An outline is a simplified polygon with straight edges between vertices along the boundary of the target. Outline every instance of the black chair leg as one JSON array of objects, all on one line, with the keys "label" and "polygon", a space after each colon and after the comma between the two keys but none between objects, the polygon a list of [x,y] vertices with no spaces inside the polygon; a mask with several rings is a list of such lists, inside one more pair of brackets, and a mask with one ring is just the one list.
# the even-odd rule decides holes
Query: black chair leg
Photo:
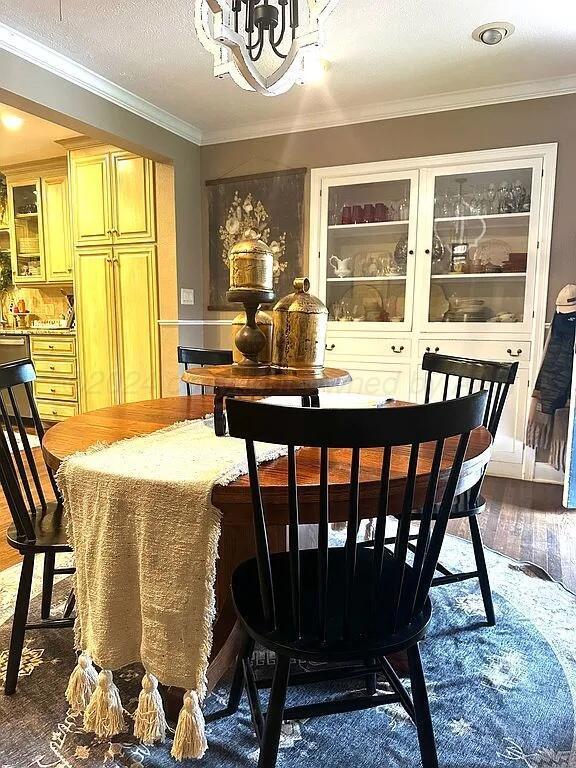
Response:
[{"label": "black chair leg", "polygon": [[34,554],[30,553],[24,555],[14,615],[7,665],[4,691],[7,696],[15,693],[16,689],[25,636],[25,628],[27,623],[31,589],[34,564]]},{"label": "black chair leg", "polygon": [[251,656],[254,649],[254,642],[250,637],[246,636],[238,656],[234,674],[230,689],[228,704],[226,708],[228,714],[233,714],[237,712],[241,699],[244,686],[244,680],[243,661]]},{"label": "black chair leg", "polygon": [[76,602],[75,594],[74,590],[71,590],[68,595],[66,603],[64,609],[63,614],[63,618],[71,618],[75,608]]},{"label": "black chair leg", "polygon": [[49,619],[51,611],[51,607],[54,581],[55,553],[49,551],[44,554],[43,580],[41,604],[41,618],[44,620]]},{"label": "black chair leg", "polygon": [[480,586],[482,596],[488,625],[493,627],[496,622],[492,596],[488,573],[485,556],[480,530],[477,518],[473,515],[468,518],[470,527],[471,536]]},{"label": "black chair leg", "polygon": [[433,726],[430,713],[427,691],[418,645],[414,645],[407,650],[411,683],[411,689],[414,706],[417,730],[423,768],[438,768],[438,761]]},{"label": "black chair leg", "polygon": [[273,679],[265,725],[258,764],[258,768],[275,768],[276,764],[288,683],[290,658],[278,655]]},{"label": "black chair leg", "polygon": [[[376,694],[377,688],[377,677],[376,673],[371,673],[366,676],[365,680],[366,690],[368,695],[372,696]],[[368,666],[376,665],[376,659],[373,658],[365,660],[365,664]]]}]

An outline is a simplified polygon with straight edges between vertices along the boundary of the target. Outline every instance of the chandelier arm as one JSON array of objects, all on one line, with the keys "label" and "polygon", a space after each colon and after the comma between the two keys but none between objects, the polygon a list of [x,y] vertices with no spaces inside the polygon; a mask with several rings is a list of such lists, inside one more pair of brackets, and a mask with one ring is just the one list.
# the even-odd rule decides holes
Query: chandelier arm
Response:
[{"label": "chandelier arm", "polygon": [[254,4],[253,0],[246,0],[246,7],[245,28],[245,32],[249,34],[253,33],[254,29]]},{"label": "chandelier arm", "polygon": [[263,52],[264,40],[264,30],[260,27],[259,32],[258,43],[255,45],[248,49],[250,57],[253,62],[258,61]]},{"label": "chandelier arm", "polygon": [[298,0],[290,0],[290,23],[292,30],[292,40],[294,40],[296,36],[296,31],[299,25],[299,19]]},{"label": "chandelier arm", "polygon": [[274,40],[273,28],[270,29],[270,43],[272,48],[277,55],[283,58],[286,57],[277,50],[277,46],[281,45],[283,41],[286,29],[286,3],[281,3],[281,13],[282,17],[281,22],[280,32],[277,39]]}]

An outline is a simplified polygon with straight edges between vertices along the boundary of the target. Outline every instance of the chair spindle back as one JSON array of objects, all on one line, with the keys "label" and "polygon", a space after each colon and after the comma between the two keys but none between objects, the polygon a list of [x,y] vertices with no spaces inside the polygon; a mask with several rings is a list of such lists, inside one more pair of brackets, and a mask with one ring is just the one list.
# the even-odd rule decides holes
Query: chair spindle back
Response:
[{"label": "chair spindle back", "polygon": [[[36,378],[33,362],[29,359],[4,364],[0,366],[0,481],[19,539],[31,541],[35,541],[34,522],[37,511],[44,512],[47,508],[47,503],[41,480],[39,471],[19,403],[20,394],[29,407],[34,427],[33,431],[41,442],[44,435],[44,430],[33,395],[32,383]],[[60,494],[50,469],[46,468],[56,499],[61,502]]]},{"label": "chair spindle back", "polygon": [[[202,367],[206,366],[225,365],[229,365],[233,363],[233,353],[229,350],[194,348],[178,346],[178,362],[184,364],[185,370],[188,370],[191,365],[196,365]],[[187,394],[191,395],[191,385],[186,383]],[[201,389],[202,394],[205,394],[206,387],[202,386]]]},{"label": "chair spindle back", "polygon": [[[391,633],[405,628],[424,608],[431,585],[460,476],[471,432],[482,424],[488,396],[485,391],[458,399],[427,405],[380,409],[300,409],[236,400],[226,403],[230,435],[245,439],[251,490],[259,582],[264,620],[270,632],[278,628],[276,603],[281,590],[287,587],[274,582],[266,528],[266,513],[256,456],[255,441],[287,446],[287,470],[289,521],[288,540],[292,629],[296,638],[304,637],[323,642],[334,636],[334,627],[327,626],[328,606],[334,603],[330,577],[334,550],[329,548],[329,532],[331,497],[330,464],[349,467],[348,524],[344,552],[344,594],[337,597],[341,612],[338,631],[344,640],[357,633],[359,620],[367,633],[381,621],[383,600],[389,605],[392,593],[393,616],[389,617]],[[307,554],[300,551],[298,538],[299,502],[298,449],[318,449],[318,503],[317,508],[318,536],[316,594],[313,616],[304,617],[300,562]],[[360,580],[359,563],[362,555],[357,540],[361,517],[360,484],[363,452],[369,452],[369,467],[375,467],[374,480],[378,487],[377,516],[374,548],[367,585],[365,569]],[[408,471],[400,504],[391,494],[396,452],[403,454],[409,449]],[[410,516],[415,503],[421,506],[423,514],[413,563],[409,559]],[[398,532],[393,552],[385,546],[387,515],[401,509]],[[358,592],[360,588],[370,590],[370,616],[358,616]]]}]

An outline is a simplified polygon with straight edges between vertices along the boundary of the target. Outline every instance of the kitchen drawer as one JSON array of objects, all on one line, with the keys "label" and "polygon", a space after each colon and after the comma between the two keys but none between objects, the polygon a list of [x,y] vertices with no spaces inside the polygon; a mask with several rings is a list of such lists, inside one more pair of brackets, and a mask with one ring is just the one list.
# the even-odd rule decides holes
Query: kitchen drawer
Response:
[{"label": "kitchen drawer", "polygon": [[368,337],[364,335],[352,336],[342,336],[328,333],[326,345],[326,362],[338,359],[355,360],[366,362],[375,362],[383,358],[392,359],[396,361],[409,361],[411,349],[411,339],[403,337]]},{"label": "kitchen drawer", "polygon": [[39,399],[64,400],[77,400],[77,383],[74,381],[63,381],[43,379],[37,379],[35,382],[35,396]]},{"label": "kitchen drawer", "polygon": [[419,354],[420,360],[425,352],[437,352],[444,354],[476,359],[512,362],[517,361],[521,367],[527,367],[530,361],[531,343],[526,341],[486,340],[459,340],[431,338],[427,340],[419,340]]},{"label": "kitchen drawer", "polygon": [[58,359],[50,357],[43,358],[35,357],[34,362],[36,372],[39,377],[61,378],[66,379],[75,379],[77,375],[76,368],[76,359]]},{"label": "kitchen drawer", "polygon": [[35,336],[31,336],[31,346],[33,358],[38,355],[76,356],[76,349],[75,338],[71,337]]},{"label": "kitchen drawer", "polygon": [[37,405],[40,417],[43,421],[61,421],[71,417],[78,413],[78,407],[76,403],[66,402],[54,402],[46,400],[37,400]]}]

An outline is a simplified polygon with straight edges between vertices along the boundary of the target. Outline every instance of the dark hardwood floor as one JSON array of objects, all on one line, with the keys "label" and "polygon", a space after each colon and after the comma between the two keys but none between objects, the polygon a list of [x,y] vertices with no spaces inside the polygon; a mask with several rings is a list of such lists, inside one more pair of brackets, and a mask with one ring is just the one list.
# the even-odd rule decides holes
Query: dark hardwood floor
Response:
[{"label": "dark hardwood floor", "polygon": [[[562,505],[562,486],[501,478],[487,477],[483,489],[483,494],[487,500],[487,511],[478,517],[485,545],[494,550],[517,560],[531,562],[541,567],[555,580],[560,582],[571,591],[576,593],[576,510],[566,510]],[[449,532],[469,539],[467,519],[450,523]]]},{"label": "dark hardwood floor", "polygon": [[[488,477],[484,485],[484,494],[488,501],[487,511],[479,519],[485,544],[490,548],[518,560],[532,562],[544,569],[553,579],[561,582],[570,590],[576,594],[576,510],[568,511],[561,506],[562,490],[560,486],[532,483],[516,480]],[[10,522],[10,516],[3,496],[0,492],[0,571],[19,561],[19,555],[5,543],[4,533]],[[450,523],[449,532],[469,539],[466,519]],[[39,449],[35,449],[38,459],[38,466],[44,468]],[[43,482],[47,487],[47,477],[44,471]]]}]

